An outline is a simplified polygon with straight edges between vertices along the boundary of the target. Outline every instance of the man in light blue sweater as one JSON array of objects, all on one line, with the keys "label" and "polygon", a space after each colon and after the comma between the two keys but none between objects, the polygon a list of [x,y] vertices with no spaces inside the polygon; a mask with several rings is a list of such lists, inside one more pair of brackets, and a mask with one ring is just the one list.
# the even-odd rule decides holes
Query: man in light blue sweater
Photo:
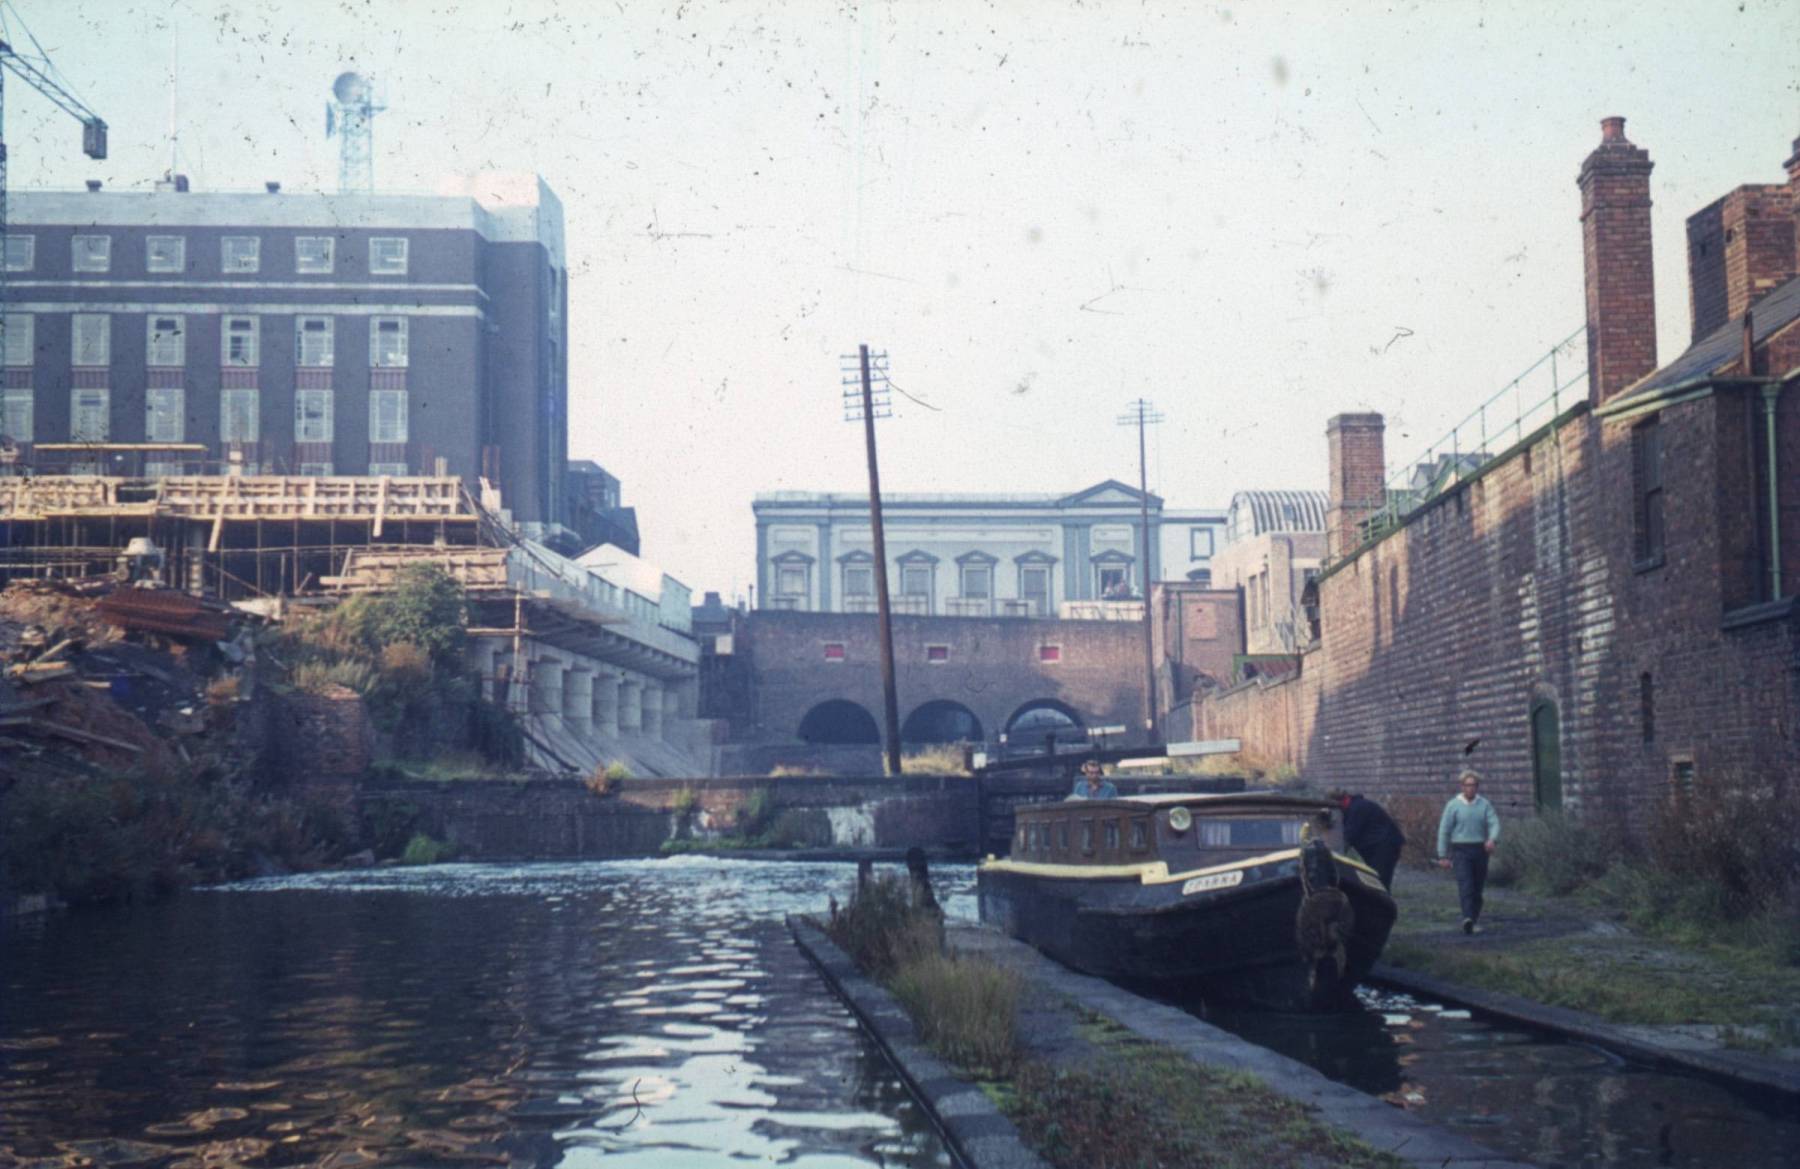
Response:
[{"label": "man in light blue sweater", "polygon": [[1479,919],[1483,904],[1483,889],[1487,875],[1489,857],[1495,849],[1500,832],[1499,818],[1491,803],[1479,793],[1481,775],[1472,768],[1464,768],[1459,777],[1461,792],[1447,803],[1439,825],[1437,847],[1440,867],[1454,867],[1463,917],[1462,928],[1465,934],[1480,932]]}]

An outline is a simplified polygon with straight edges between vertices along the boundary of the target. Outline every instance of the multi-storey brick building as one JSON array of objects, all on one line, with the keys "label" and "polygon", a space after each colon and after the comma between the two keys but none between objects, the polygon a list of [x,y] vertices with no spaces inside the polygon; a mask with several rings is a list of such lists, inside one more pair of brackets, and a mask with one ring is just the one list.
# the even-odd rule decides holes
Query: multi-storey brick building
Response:
[{"label": "multi-storey brick building", "polygon": [[441,464],[473,486],[478,476],[496,483],[515,519],[531,523],[561,522],[566,508],[566,299],[562,212],[558,198],[536,177],[486,174],[439,196],[343,194],[199,193],[180,180],[147,192],[13,192],[6,235],[5,364],[0,429],[14,443],[15,460],[34,470],[157,476],[227,470],[298,475],[429,474]]},{"label": "multi-storey brick building", "polygon": [[1741,187],[1688,220],[1693,342],[1683,354],[1658,369],[1651,275],[1649,155],[1625,138],[1623,119],[1610,119],[1579,175],[1587,292],[1588,394],[1507,449],[1458,469],[1455,482],[1405,512],[1373,521],[1385,468],[1379,430],[1366,415],[1335,419],[1330,429],[1333,556],[1316,585],[1321,631],[1296,677],[1207,697],[1193,709],[1199,735],[1239,735],[1253,751],[1294,762],[1316,778],[1353,782],[1375,793],[1444,793],[1464,753],[1486,772],[1503,814],[1566,806],[1638,823],[1670,789],[1716,781],[1764,786],[1790,800],[1800,764],[1800,270],[1794,245],[1800,200],[1800,142],[1787,162],[1788,183]]}]

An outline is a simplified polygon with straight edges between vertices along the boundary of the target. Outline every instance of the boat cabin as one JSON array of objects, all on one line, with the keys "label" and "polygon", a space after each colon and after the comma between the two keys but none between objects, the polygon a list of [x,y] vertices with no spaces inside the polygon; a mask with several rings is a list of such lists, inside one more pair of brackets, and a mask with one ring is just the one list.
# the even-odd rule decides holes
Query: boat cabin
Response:
[{"label": "boat cabin", "polygon": [[1201,862],[1220,863],[1296,848],[1313,835],[1322,835],[1336,852],[1343,847],[1332,804],[1321,799],[1260,793],[1216,795],[1146,795],[1103,800],[1071,800],[1016,808],[1011,857],[1012,861],[1052,865],[1105,866],[1164,863],[1177,871]]}]

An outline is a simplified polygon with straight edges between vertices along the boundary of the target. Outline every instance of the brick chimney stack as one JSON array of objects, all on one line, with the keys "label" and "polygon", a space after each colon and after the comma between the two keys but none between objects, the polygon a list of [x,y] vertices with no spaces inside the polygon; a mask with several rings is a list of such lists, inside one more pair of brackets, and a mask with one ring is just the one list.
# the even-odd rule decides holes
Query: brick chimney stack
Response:
[{"label": "brick chimney stack", "polygon": [[1603,118],[1601,144],[1584,160],[1578,179],[1582,200],[1590,401],[1597,406],[1657,367],[1649,183],[1653,165],[1647,153],[1624,137],[1624,117]]},{"label": "brick chimney stack", "polygon": [[1336,559],[1354,551],[1360,544],[1359,524],[1385,505],[1384,418],[1378,412],[1334,415],[1328,422],[1329,489],[1326,528],[1328,558]]},{"label": "brick chimney stack", "polygon": [[1740,318],[1762,296],[1800,272],[1797,262],[1796,215],[1800,213],[1800,145],[1797,141],[1795,155],[1786,162],[1789,180],[1783,184],[1753,184],[1741,186],[1689,217],[1687,225],[1689,258],[1692,338],[1696,342],[1726,323]]}]

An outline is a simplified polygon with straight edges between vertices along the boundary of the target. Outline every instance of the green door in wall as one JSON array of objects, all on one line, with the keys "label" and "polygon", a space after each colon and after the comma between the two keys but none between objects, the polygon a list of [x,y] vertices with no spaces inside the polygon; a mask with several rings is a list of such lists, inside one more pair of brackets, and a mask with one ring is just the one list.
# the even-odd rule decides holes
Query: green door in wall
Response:
[{"label": "green door in wall", "polygon": [[1562,783],[1560,759],[1560,725],[1555,703],[1541,700],[1531,708],[1531,722],[1535,803],[1538,810],[1560,810],[1562,803]]}]

